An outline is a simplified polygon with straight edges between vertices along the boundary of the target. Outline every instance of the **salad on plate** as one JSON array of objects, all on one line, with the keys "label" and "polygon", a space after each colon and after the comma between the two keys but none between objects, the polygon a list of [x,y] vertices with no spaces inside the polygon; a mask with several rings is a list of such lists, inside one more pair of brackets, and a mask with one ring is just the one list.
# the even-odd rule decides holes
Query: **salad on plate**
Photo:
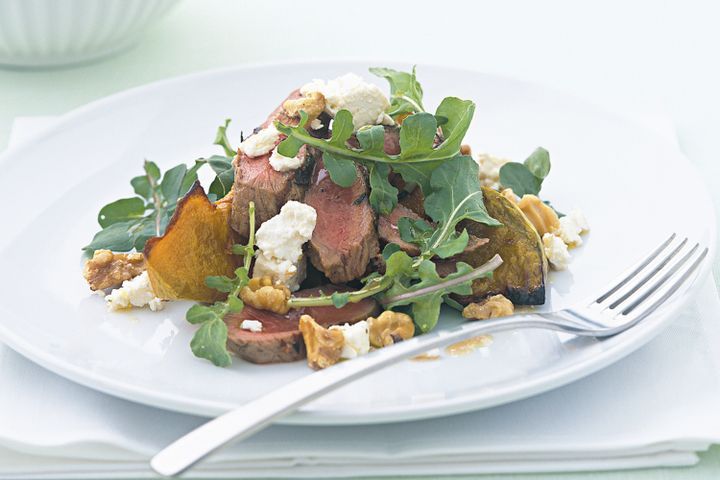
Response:
[{"label": "salad on plate", "polygon": [[[472,321],[514,314],[515,307],[544,304],[549,269],[566,270],[571,259],[570,249],[580,246],[589,227],[580,210],[563,214],[538,194],[551,169],[550,154],[540,146],[520,163],[483,153],[474,155],[465,138],[476,108],[472,101],[446,96],[433,111],[426,109],[417,73],[371,67],[370,72],[389,81],[389,95],[352,72],[332,80],[313,80],[290,93],[259,127],[231,142],[228,119],[218,129],[214,143],[222,152],[162,171],[155,163],[145,160],[142,174],[129,180],[135,195],[104,205],[97,216],[101,229],[84,249],[89,254],[82,272],[91,290],[102,295],[110,310],[120,312],[134,308],[163,309],[167,301],[194,300],[185,317],[196,329],[189,348],[195,355],[223,368],[231,364],[233,355],[254,363],[292,362],[306,358],[310,368],[321,369],[433,330],[444,304]],[[213,179],[205,188],[198,179],[199,173],[212,171]]]}]

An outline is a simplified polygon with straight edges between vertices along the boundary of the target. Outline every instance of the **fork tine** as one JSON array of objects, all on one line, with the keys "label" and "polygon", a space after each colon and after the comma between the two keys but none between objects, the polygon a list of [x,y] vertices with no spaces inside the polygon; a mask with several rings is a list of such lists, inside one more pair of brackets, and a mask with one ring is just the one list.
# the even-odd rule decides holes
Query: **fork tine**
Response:
[{"label": "fork tine", "polygon": [[682,266],[688,261],[699,247],[699,244],[696,243],[691,250],[678,261],[659,279],[644,293],[636,300],[622,311],[622,315],[627,315],[665,284],[670,277]]},{"label": "fork tine", "polygon": [[645,276],[633,287],[611,304],[608,308],[614,309],[626,300],[649,281],[669,263],[685,245],[689,239],[686,238],[664,258]]},{"label": "fork tine", "polygon": [[630,273],[616,285],[604,294],[595,300],[595,303],[602,303],[626,284],[652,262],[676,237],[676,233],[674,233],[655,250],[647,257]]},{"label": "fork tine", "polygon": [[[690,266],[686,268],[686,269],[674,283],[669,287],[667,291],[644,311],[635,318],[631,324],[635,324],[649,315],[669,299],[691,276],[708,254],[709,249],[706,247]],[[625,314],[625,310],[621,313]]]}]

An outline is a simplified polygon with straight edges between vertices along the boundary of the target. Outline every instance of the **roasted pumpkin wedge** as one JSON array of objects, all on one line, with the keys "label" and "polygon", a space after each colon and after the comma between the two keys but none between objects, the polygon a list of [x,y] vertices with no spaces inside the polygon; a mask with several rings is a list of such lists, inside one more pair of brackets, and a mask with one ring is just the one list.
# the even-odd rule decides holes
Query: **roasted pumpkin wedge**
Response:
[{"label": "roasted pumpkin wedge", "polygon": [[223,298],[223,294],[206,286],[205,277],[212,275],[221,275],[232,276],[236,264],[231,252],[232,240],[232,233],[229,226],[229,218],[232,201],[226,197],[213,204],[208,198],[200,184],[196,182],[189,192],[180,200],[163,237],[152,237],[146,244],[144,252],[147,269],[152,287],[156,296],[165,299],[186,299],[205,302],[211,302]]},{"label": "roasted pumpkin wedge", "polygon": [[493,274],[492,278],[476,280],[473,284],[473,295],[457,298],[461,303],[465,304],[485,298],[492,295],[502,294],[516,305],[539,305],[545,303],[545,283],[547,275],[547,260],[544,254],[541,240],[536,230],[519,208],[515,204],[493,189],[482,187],[486,207],[490,215],[502,223],[501,227],[492,227],[469,221],[462,225],[471,234],[481,238],[488,238],[489,242],[473,251],[461,254],[458,259],[474,266],[480,266],[489,260],[493,255],[498,254],[502,257],[503,263]]}]

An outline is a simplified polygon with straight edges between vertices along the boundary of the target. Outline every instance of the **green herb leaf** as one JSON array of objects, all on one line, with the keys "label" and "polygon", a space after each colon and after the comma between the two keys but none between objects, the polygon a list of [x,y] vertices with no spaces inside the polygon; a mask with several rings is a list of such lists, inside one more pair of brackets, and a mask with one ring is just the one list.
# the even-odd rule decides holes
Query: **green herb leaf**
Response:
[{"label": "green herb leaf", "polygon": [[387,215],[394,209],[398,202],[398,189],[391,184],[389,180],[389,176],[391,169],[388,164],[377,163],[370,166],[369,179],[371,189],[369,199],[371,205],[378,213]]},{"label": "green herb leaf", "polygon": [[436,112],[436,116],[447,118],[447,122],[442,125],[441,128],[445,140],[438,148],[437,150],[459,151],[463,139],[471,123],[475,108],[475,104],[468,100],[464,100],[454,97],[446,97],[437,108]]},{"label": "green herb leaf", "polygon": [[356,164],[352,160],[324,152],[323,157],[323,163],[328,172],[330,177],[334,183],[342,187],[351,187],[354,183],[357,177],[357,171]]},{"label": "green herb leaf", "polygon": [[402,240],[409,243],[414,243],[421,247],[421,251],[427,249],[427,244],[434,230],[427,222],[421,219],[414,219],[407,217],[401,217],[397,223],[399,233]]},{"label": "green herb leaf", "polygon": [[209,193],[216,195],[219,199],[225,196],[230,192],[234,182],[234,169],[231,158],[216,155],[206,159],[206,160],[216,174],[216,178],[213,181],[209,189]]},{"label": "green herb leaf", "polygon": [[226,155],[230,157],[235,157],[236,151],[231,145],[228,138],[227,133],[227,129],[230,123],[231,123],[231,119],[226,119],[223,125],[219,126],[217,130],[215,139],[213,143],[214,145],[218,145],[222,147]]},{"label": "green herb leaf", "polygon": [[165,200],[168,206],[174,206],[181,195],[181,189],[185,176],[187,172],[187,168],[185,164],[180,164],[165,172],[160,185],[160,189]]},{"label": "green herb leaf", "polygon": [[446,295],[453,293],[463,295],[468,295],[472,293],[472,279],[455,284],[452,280],[461,279],[474,270],[472,266],[460,261],[456,265],[457,271],[443,278],[437,273],[435,264],[429,260],[423,260],[416,271],[420,281],[409,286],[397,283],[385,293],[384,298],[391,301],[385,305],[389,308],[405,305],[411,305],[413,319],[423,333],[434,328],[439,317],[440,308]]},{"label": "green herb leaf", "polygon": [[541,189],[543,181],[550,172],[551,166],[549,152],[542,147],[538,147],[523,163],[511,162],[507,163],[500,168],[500,183],[503,187],[512,189],[515,194],[521,197],[527,194],[538,195]]},{"label": "green herb leaf", "polygon": [[155,163],[151,161],[145,160],[144,165],[144,169],[147,175],[152,179],[159,182],[161,176],[161,172],[159,168]]},{"label": "green herb leaf", "polygon": [[132,178],[130,182],[132,186],[135,193],[145,199],[148,200],[152,198],[152,191],[150,183],[147,174]]},{"label": "green herb leaf", "polygon": [[231,364],[231,358],[227,348],[227,327],[223,320],[219,318],[213,318],[202,323],[200,327],[195,333],[190,344],[192,351],[197,357],[207,359],[217,366],[226,367]]},{"label": "green herb leaf", "polygon": [[351,113],[345,109],[341,109],[336,115],[332,125],[332,133],[331,137],[328,141],[329,145],[345,148],[347,140],[352,136],[354,129],[353,118]]},{"label": "green herb leaf", "polygon": [[400,134],[401,159],[406,158],[411,158],[415,156],[423,155],[432,150],[437,130],[437,122],[434,116],[428,113],[416,113],[404,119]]},{"label": "green herb leaf", "polygon": [[180,195],[182,196],[186,194],[192,187],[194,183],[198,180],[198,176],[197,171],[208,162],[204,159],[197,159],[192,167],[188,169],[183,179],[180,190]]},{"label": "green herb leaf", "polygon": [[[385,140],[385,128],[380,125],[375,125],[373,126],[366,126],[361,128],[356,135],[361,148],[366,154],[377,155],[381,156],[385,154],[384,144]],[[352,123],[352,119],[350,119],[351,125]]]},{"label": "green herb leaf", "polygon": [[[279,122],[275,122],[275,126],[281,133],[285,133],[287,136],[286,140],[281,141],[277,147],[277,152],[280,154],[291,158],[297,156],[300,148],[306,143],[301,136],[288,135],[288,130],[296,129],[298,132],[301,131],[310,136],[305,128],[308,118],[305,110],[300,110],[300,120],[297,126],[293,127],[285,126]],[[342,131],[342,125],[338,125],[337,128]],[[322,140],[323,143],[329,143],[329,141]],[[341,150],[344,146],[339,146]],[[336,128],[334,124],[333,128]]]},{"label": "green herb leaf", "polygon": [[524,162],[524,164],[533,175],[542,181],[549,174],[551,167],[549,152],[545,149],[539,146]]},{"label": "green herb leaf", "polygon": [[469,233],[464,229],[459,233],[455,231],[439,246],[434,248],[432,252],[442,259],[446,259],[463,252],[467,246],[469,241]]},{"label": "green herb leaf", "polygon": [[227,301],[229,313],[238,313],[243,310],[244,304],[242,300],[236,296],[228,296]]},{"label": "green herb leaf", "polygon": [[101,249],[105,249],[123,252],[128,251],[134,248],[135,240],[135,235],[133,235],[131,228],[135,225],[134,221],[115,223],[102,230],[95,235],[90,243],[82,249],[91,252]]},{"label": "green herb leaf", "polygon": [[383,259],[387,261],[390,257],[393,254],[397,252],[402,251],[400,247],[400,246],[395,243],[389,243],[383,248],[382,255]]},{"label": "green herb leaf", "polygon": [[392,169],[400,175],[407,184],[419,186],[424,194],[431,191],[430,183],[431,175],[436,168],[443,164],[445,160],[438,160],[431,162],[405,162],[392,164]]},{"label": "green herb leaf", "polygon": [[380,77],[387,79],[390,85],[390,95],[391,105],[389,114],[394,117],[406,113],[422,112],[424,109],[422,102],[423,96],[423,91],[421,86],[416,77],[416,69],[414,66],[411,73],[398,71],[388,68],[375,67],[369,69],[370,72]]},{"label": "green herb leaf", "polygon": [[196,304],[191,307],[186,313],[186,319],[189,323],[194,324],[199,324],[217,318],[217,315],[214,310],[210,307],[200,304]]},{"label": "green herb leaf", "polygon": [[209,276],[205,278],[205,284],[209,287],[224,293],[228,293],[232,291],[235,285],[234,281],[228,277],[224,276]]},{"label": "green herb leaf", "polygon": [[100,211],[98,215],[98,223],[104,228],[116,223],[132,221],[143,217],[146,209],[144,199],[137,197],[131,197],[118,200],[104,206]]},{"label": "green herb leaf", "polygon": [[413,272],[413,259],[405,252],[400,250],[391,254],[386,260],[386,271],[385,276],[399,278],[406,275],[411,275]]},{"label": "green herb leaf", "polygon": [[511,188],[515,194],[521,197],[527,194],[537,195],[540,191],[542,183],[540,179],[537,177],[523,164],[515,162],[509,162],[502,166],[499,173],[500,183],[504,188]]},{"label": "green herb leaf", "polygon": [[467,219],[493,226],[501,224],[489,215],[484,204],[483,197],[478,178],[478,166],[469,156],[460,156],[452,161],[446,162],[435,170],[432,175],[431,182],[432,193],[425,198],[425,211],[437,224],[437,228],[428,243],[428,250],[435,254],[448,255],[450,247],[443,245],[449,240],[453,241],[451,250],[457,248],[460,244],[456,236],[456,227],[460,221]]}]

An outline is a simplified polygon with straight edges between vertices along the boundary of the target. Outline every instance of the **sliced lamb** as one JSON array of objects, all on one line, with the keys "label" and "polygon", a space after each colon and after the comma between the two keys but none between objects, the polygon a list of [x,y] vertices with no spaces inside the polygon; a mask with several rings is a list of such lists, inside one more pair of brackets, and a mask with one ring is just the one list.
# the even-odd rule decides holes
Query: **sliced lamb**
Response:
[{"label": "sliced lamb", "polygon": [[[255,219],[258,227],[265,221],[275,216],[286,202],[292,200],[302,200],[309,181],[309,173],[312,169],[312,158],[304,146],[300,152],[301,158],[305,157],[304,166],[297,170],[284,172],[278,172],[270,165],[269,160],[271,153],[254,157],[250,157],[239,151],[233,162],[235,168],[234,191],[232,210],[230,221],[231,227],[243,238],[247,238],[249,232],[248,205],[250,201],[255,201]],[[270,126],[276,119],[286,124],[297,124],[298,119],[286,116],[281,104],[256,131]],[[298,98],[300,94],[297,89],[289,95],[288,99]]]},{"label": "sliced lamb", "polygon": [[[356,303],[350,303],[339,309],[333,306],[325,307],[311,307],[291,310],[286,316],[246,306],[240,313],[228,315],[225,320],[228,327],[228,348],[238,356],[250,362],[261,364],[297,361],[306,357],[305,346],[298,325],[300,316],[304,314],[310,315],[323,327],[348,323],[353,324],[376,314],[380,311],[377,302],[369,298]],[[307,289],[296,293],[295,296],[319,296],[321,292],[328,293],[338,289],[338,287],[327,286],[322,288]],[[262,331],[254,332],[241,328],[242,321],[249,319],[262,322]]]},{"label": "sliced lamb", "polygon": [[305,195],[304,202],[317,210],[317,220],[314,232],[308,246],[308,254],[313,265],[322,272],[334,283],[344,283],[362,277],[366,271],[370,259],[379,252],[378,238],[375,223],[375,214],[369,203],[367,181],[361,168],[354,184],[350,187],[344,188],[337,185],[331,180],[328,173],[320,159],[316,159],[315,168],[311,183]]}]

